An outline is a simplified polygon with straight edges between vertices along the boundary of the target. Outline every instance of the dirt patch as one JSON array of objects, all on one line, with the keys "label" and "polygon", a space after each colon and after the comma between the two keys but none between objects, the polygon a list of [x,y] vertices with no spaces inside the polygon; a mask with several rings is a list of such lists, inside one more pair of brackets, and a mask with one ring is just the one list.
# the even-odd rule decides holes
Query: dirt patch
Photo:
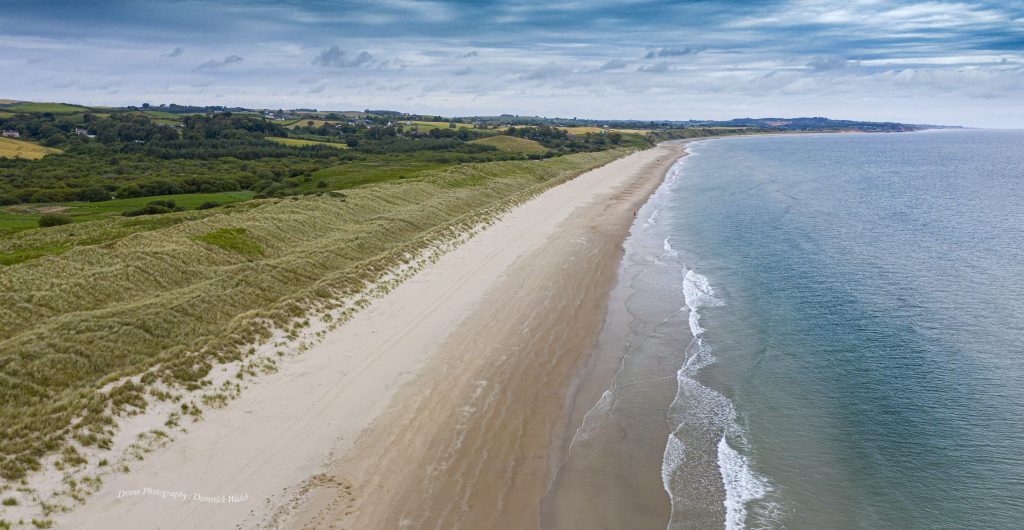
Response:
[{"label": "dirt patch", "polygon": [[70,208],[69,206],[55,205],[47,206],[40,207],[36,209],[37,212],[43,214],[53,214],[62,213]]}]

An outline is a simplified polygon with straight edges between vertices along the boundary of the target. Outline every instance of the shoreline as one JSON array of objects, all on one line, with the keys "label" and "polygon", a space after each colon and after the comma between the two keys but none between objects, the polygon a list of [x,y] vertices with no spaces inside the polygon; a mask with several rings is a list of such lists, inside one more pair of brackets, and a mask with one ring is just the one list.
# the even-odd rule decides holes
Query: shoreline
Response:
[{"label": "shoreline", "polygon": [[[447,346],[461,342],[461,351],[479,350],[468,330],[480,328],[481,320],[496,320],[482,310],[495,301],[498,283],[509,293],[544,294],[543,282],[530,285],[531,259],[547,256],[547,280],[564,285],[565,257],[595,259],[606,269],[601,275],[573,274],[584,279],[586,299],[560,307],[563,313],[583,315],[584,325],[575,333],[561,333],[577,352],[555,363],[563,377],[577,367],[579,351],[589,354],[604,318],[604,311],[634,211],[647,199],[677,157],[678,142],[631,154],[553,188],[503,216],[499,222],[451,252],[361,312],[318,345],[283,366],[280,372],[260,379],[229,407],[208,412],[206,419],[133,466],[130,472],[113,476],[83,505],[55,519],[63,527],[101,526],[150,527],[156,520],[161,528],[245,526],[301,526],[301,520],[327,522],[316,514],[330,514],[333,522],[371,513],[393,496],[371,495],[363,483],[339,475],[337,464],[355,453],[352,446],[380,429],[407,391],[430,374],[450,352]],[[506,339],[521,322],[562,322],[543,315],[552,301],[527,297],[504,318]],[[152,495],[118,497],[118,491],[144,490],[189,491],[206,498],[234,498],[237,502],[176,502]],[[530,446],[548,448],[551,434],[529,431]],[[516,494],[506,497],[517,512],[526,498]],[[570,245],[588,234],[600,245]],[[562,390],[540,392],[549,401],[562,398]],[[466,408],[439,407],[444,412],[465,414]],[[541,413],[547,421],[563,412],[560,405],[556,414]],[[611,225],[620,230],[617,240],[610,233]],[[495,352],[490,361],[509,359]],[[406,487],[414,490],[422,484],[409,482]],[[612,210],[617,214],[615,223],[609,222]],[[472,377],[468,388],[480,387]],[[547,472],[540,479],[542,495]],[[535,514],[540,494],[532,502]],[[662,171],[649,171],[660,162]],[[530,452],[529,466],[538,456]],[[417,441],[415,448],[431,446]]]},{"label": "shoreline", "polygon": [[[623,254],[622,245],[635,219],[633,214],[644,204],[682,153],[678,143],[656,147],[665,154],[647,162],[586,203],[577,205],[539,248],[518,258],[501,280],[490,288],[472,314],[455,329],[439,355],[416,380],[400,390],[388,410],[366,431],[351,452],[328,466],[328,482],[307,490],[297,500],[300,507],[282,514],[274,523],[295,529],[331,522],[349,528],[440,527],[515,529],[536,527],[540,520],[540,502],[557,468],[557,440],[563,437],[567,398],[598,341]],[[352,484],[352,488],[339,491],[333,484]]]}]

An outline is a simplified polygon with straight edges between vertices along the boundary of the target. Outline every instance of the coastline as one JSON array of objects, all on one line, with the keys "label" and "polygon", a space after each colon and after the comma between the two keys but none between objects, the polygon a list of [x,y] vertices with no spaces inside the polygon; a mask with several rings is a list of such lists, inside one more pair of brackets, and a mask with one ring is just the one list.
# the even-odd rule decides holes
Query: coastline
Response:
[{"label": "coastline", "polygon": [[[646,201],[680,153],[678,142],[632,154],[556,187],[507,214],[497,224],[450,253],[360,313],[279,372],[259,381],[228,408],[213,411],[172,444],[157,450],[125,474],[113,476],[86,504],[56,519],[64,527],[106,526],[178,528],[244,526],[298,527],[329,522],[351,527],[392,527],[404,519],[392,511],[395,506],[408,506],[416,518],[513,528],[536,525],[538,504],[550,474],[547,456],[555,426],[562,413],[567,385],[595,344],[633,213]],[[119,498],[118,492],[142,489],[195,492],[209,499],[235,495],[238,502],[179,502],[154,495]],[[435,499],[460,493],[458,506],[432,506],[423,491],[425,472]],[[481,472],[488,460],[516,463],[503,469],[496,483]],[[500,443],[501,433],[479,431],[484,424],[513,428],[514,443]],[[409,442],[399,450],[376,447],[374,441]]]},{"label": "coastline", "polygon": [[[680,143],[655,147],[663,153],[610,178],[601,190],[590,189],[592,197],[568,211],[541,245],[519,257],[442,346],[438,357],[412,382],[401,389],[388,409],[346,454],[333,461],[319,487],[304,488],[296,509],[283,510],[272,525],[303,529],[330,523],[349,528],[529,528],[538,526],[540,502],[557,468],[558,442],[565,437],[566,399],[598,341],[623,253],[622,246],[637,211],[660,184],[667,170],[681,155]],[[337,488],[335,484],[352,484],[352,489]]]}]

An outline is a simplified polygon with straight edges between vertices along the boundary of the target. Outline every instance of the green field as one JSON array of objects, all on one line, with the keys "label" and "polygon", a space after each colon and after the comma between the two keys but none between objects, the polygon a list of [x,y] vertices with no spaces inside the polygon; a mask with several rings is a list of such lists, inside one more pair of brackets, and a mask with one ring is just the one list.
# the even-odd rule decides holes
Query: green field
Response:
[{"label": "green field", "polygon": [[60,103],[44,103],[22,102],[13,104],[3,105],[0,109],[14,112],[33,113],[42,113],[47,112],[56,114],[61,113],[74,113],[89,112],[91,109],[82,106]]},{"label": "green field", "polygon": [[337,121],[331,121],[320,119],[305,119],[292,120],[285,125],[290,129],[293,129],[299,127],[306,127],[311,121],[313,124],[313,126],[318,128],[326,124],[331,125],[338,123]]},{"label": "green field", "polygon": [[[428,131],[431,129],[437,128],[441,129],[450,128],[449,122],[441,121],[412,121],[411,124],[424,132]],[[473,124],[460,123],[456,123],[456,128],[473,128]],[[404,120],[400,120],[395,123],[402,126],[409,127]]]},{"label": "green field", "polygon": [[616,129],[587,126],[583,126],[581,127],[558,127],[568,131],[573,134],[600,133],[601,131],[610,132],[618,132],[624,134],[638,134],[643,135],[651,132],[647,130],[631,129]]},{"label": "green field", "polygon": [[521,153],[526,154],[542,154],[547,152],[547,148],[536,141],[512,136],[502,135],[498,135],[480,139],[469,142],[470,143],[488,145],[495,147],[500,151]]},{"label": "green field", "polygon": [[297,147],[312,145],[324,145],[340,149],[348,149],[347,145],[339,143],[325,142],[292,138],[276,137],[266,137],[267,140],[290,146],[299,146]]},{"label": "green field", "polygon": [[70,216],[74,222],[92,221],[114,216],[120,216],[123,212],[140,208],[154,200],[171,200],[181,207],[191,211],[205,202],[216,202],[222,204],[229,204],[252,199],[255,194],[251,191],[237,191],[216,193],[168,195],[114,200],[88,203],[84,202],[77,202],[61,204],[36,204],[11,206],[0,208],[0,237],[6,231],[36,228],[40,217],[45,213],[60,213]]},{"label": "green field", "polygon": [[0,411],[0,478],[14,482],[54,454],[63,470],[77,469],[85,463],[74,448],[108,448],[119,418],[145,409],[153,400],[168,400],[184,413],[198,415],[208,404],[224,400],[234,387],[213,387],[206,378],[215,364],[246,358],[251,344],[268,339],[273,328],[294,332],[310,324],[308,319],[332,310],[340,311],[332,321],[346,320],[355,309],[341,311],[347,300],[365,304],[371,287],[386,291],[399,280],[386,279],[388,272],[421,252],[447,250],[464,233],[542,191],[630,152],[624,149],[568,155],[544,160],[475,163],[417,172],[415,178],[368,185],[338,193],[259,200],[218,208],[136,218],[120,217],[17,233],[0,239],[0,261],[8,257],[0,278]]},{"label": "green field", "polygon": [[183,114],[179,114],[167,112],[149,110],[145,110],[140,112],[143,114],[155,118],[177,121],[181,121]]},{"label": "green field", "polygon": [[[318,189],[339,190],[370,184],[395,180],[402,180],[414,178],[420,173],[430,170],[437,170],[451,165],[449,164],[411,159],[372,159],[353,162],[320,170],[313,174],[313,180],[302,185],[301,189],[305,191],[314,191]],[[319,182],[324,182],[323,187],[318,187]]]},{"label": "green field", "polygon": [[16,158],[37,159],[41,158],[49,154],[60,153],[60,150],[46,147],[30,142],[6,137],[0,137],[0,157]]}]

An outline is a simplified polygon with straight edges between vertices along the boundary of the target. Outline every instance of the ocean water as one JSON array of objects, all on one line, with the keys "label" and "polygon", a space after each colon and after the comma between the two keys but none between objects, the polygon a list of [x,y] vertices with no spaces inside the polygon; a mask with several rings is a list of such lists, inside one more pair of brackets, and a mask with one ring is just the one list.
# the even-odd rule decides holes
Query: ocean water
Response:
[{"label": "ocean water", "polygon": [[[618,363],[614,378],[582,423],[547,500],[579,485],[573,470],[587,469],[594,497],[593,505],[630,510],[630,495],[653,498],[651,483],[660,482],[666,515],[649,525],[672,528],[1012,529],[1024,527],[1024,131],[936,131],[904,134],[834,134],[733,138],[695,142],[642,211],[628,241],[620,281],[627,294],[613,311],[627,311],[629,326],[625,345],[608,361]],[[603,475],[608,462],[634,463]],[[542,517],[542,527],[573,526],[563,518],[560,525]],[[641,457],[655,453],[660,471]]]}]

